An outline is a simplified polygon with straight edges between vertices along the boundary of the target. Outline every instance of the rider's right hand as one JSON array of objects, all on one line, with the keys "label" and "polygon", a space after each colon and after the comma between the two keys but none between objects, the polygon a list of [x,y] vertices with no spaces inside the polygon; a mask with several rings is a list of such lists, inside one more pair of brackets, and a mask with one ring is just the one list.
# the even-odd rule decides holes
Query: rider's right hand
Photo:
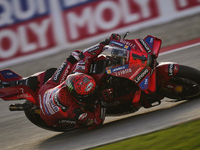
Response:
[{"label": "rider's right hand", "polygon": [[102,41],[101,44],[105,45],[104,46],[109,44],[110,41],[115,40],[120,40],[121,38],[122,37],[118,34],[114,33],[112,33],[110,37]]},{"label": "rider's right hand", "polygon": [[120,40],[121,38],[122,37],[118,34],[114,33],[113,32],[109,38],[109,42],[113,40]]}]

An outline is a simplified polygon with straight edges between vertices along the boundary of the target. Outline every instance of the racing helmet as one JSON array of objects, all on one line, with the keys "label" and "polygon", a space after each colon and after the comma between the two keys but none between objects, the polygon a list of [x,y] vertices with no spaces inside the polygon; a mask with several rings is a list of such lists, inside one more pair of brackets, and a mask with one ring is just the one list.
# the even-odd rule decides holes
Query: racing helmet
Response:
[{"label": "racing helmet", "polygon": [[96,83],[94,79],[90,76],[82,73],[76,73],[68,76],[66,80],[66,84],[67,88],[71,95],[74,99],[76,101],[84,105],[90,105],[95,104],[97,98],[96,91]]},{"label": "racing helmet", "polygon": [[114,66],[121,65],[119,66],[124,65],[125,65],[127,57],[127,53],[128,53],[126,49],[118,47],[108,45],[104,47],[103,50],[103,54],[105,54],[105,55],[110,57],[111,59],[111,65]]}]

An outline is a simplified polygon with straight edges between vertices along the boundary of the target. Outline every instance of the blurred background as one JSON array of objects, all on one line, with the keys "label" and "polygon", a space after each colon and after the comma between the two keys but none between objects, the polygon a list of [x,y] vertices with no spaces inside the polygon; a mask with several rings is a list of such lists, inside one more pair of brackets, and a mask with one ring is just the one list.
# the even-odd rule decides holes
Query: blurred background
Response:
[{"label": "blurred background", "polygon": [[68,56],[73,50],[78,49],[82,50],[97,43],[103,39],[108,37],[113,32],[121,34],[123,36],[127,30],[131,33],[126,37],[131,39],[138,38],[143,38],[149,35],[157,36],[158,38],[162,39],[162,47],[164,47],[183,42],[200,37],[200,0],[114,0],[43,0],[0,0],[0,69],[8,68],[16,72],[22,76],[28,76],[36,72],[44,70],[53,67],[58,67]]}]

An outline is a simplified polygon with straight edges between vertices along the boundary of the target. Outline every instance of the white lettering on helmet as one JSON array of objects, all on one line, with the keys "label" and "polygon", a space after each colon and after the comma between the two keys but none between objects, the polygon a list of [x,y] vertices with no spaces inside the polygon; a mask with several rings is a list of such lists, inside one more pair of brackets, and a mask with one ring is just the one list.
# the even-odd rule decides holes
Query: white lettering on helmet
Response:
[{"label": "white lettering on helmet", "polygon": [[91,82],[86,86],[85,91],[86,92],[87,92],[91,90],[93,86],[93,83]]}]

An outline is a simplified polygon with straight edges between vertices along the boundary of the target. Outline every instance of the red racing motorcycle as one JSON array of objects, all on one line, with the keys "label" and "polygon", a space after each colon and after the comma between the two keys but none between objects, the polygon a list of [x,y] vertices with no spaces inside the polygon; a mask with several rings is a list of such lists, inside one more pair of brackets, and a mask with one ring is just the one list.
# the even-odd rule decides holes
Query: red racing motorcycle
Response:
[{"label": "red racing motorcycle", "polygon": [[[160,39],[152,36],[148,36],[143,39],[123,39],[115,41],[110,41],[109,45],[105,46],[102,54],[97,57],[92,63],[89,70],[89,74],[94,78],[98,86],[97,89],[100,93],[103,89],[113,88],[113,98],[107,101],[107,115],[122,115],[132,113],[139,110],[140,107],[149,108],[161,104],[161,100],[165,97],[178,100],[193,99],[200,95],[200,71],[190,67],[185,66],[172,62],[164,62],[158,63],[156,60],[159,54],[161,43]],[[36,105],[37,93],[39,89],[53,74],[56,70],[56,68],[52,68],[45,71],[37,73],[31,76],[24,78],[12,71],[7,69],[0,71],[0,98],[6,101],[15,100],[27,100],[21,104],[13,104],[8,107],[12,111],[24,111],[25,115],[31,122],[40,127],[48,130],[65,132],[75,130],[78,128],[68,125],[56,127],[48,126],[40,117],[40,109]],[[90,107],[87,109],[93,111]]]}]

